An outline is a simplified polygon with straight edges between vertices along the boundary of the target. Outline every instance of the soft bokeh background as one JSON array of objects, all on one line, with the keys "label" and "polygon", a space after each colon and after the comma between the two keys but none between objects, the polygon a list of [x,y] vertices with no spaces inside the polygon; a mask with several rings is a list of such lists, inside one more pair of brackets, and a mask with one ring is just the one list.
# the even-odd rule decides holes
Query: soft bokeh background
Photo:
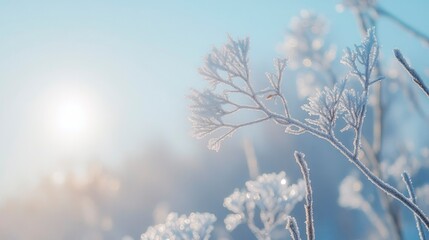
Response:
[{"label": "soft bokeh background", "polygon": [[[162,221],[168,210],[186,214],[192,211],[208,211],[218,214],[217,237],[231,237],[222,227],[222,221],[227,212],[222,206],[223,199],[249,179],[243,145],[245,139],[252,142],[259,162],[260,172],[286,171],[291,180],[301,177],[291,155],[295,149],[306,152],[312,172],[316,202],[315,211],[317,235],[322,239],[363,239],[372,230],[362,214],[356,211],[343,209],[337,206],[338,186],[342,178],[353,171],[353,167],[327,144],[308,136],[295,137],[286,135],[272,124],[265,124],[242,131],[226,142],[219,153],[208,151],[204,142],[191,137],[187,96],[192,88],[202,88],[206,85],[196,71],[211,48],[225,42],[227,35],[251,38],[251,63],[254,75],[262,77],[265,71],[271,71],[272,58],[285,55],[280,50],[292,18],[305,8],[319,13],[329,21],[328,40],[336,45],[338,58],[342,49],[360,41],[360,36],[354,16],[350,11],[340,12],[336,1],[296,0],[266,1],[15,1],[1,0],[0,8],[0,239],[138,239],[149,225]],[[381,19],[379,27],[383,58],[389,63],[392,48],[400,47],[415,67],[423,73],[429,65],[429,49],[391,23]],[[407,141],[416,152],[428,147],[427,128],[419,128],[428,121],[403,116],[408,112],[400,112],[394,117],[403,118],[398,126],[387,126],[391,136],[402,136],[397,140],[389,140],[392,155],[395,147]],[[427,34],[427,2],[422,0],[408,1],[380,1],[384,7]],[[411,239],[416,236],[411,214],[404,210],[406,233]],[[231,235],[236,239],[251,239],[244,226]],[[287,81],[291,92],[295,91],[294,73],[287,73]],[[295,113],[304,100],[291,100]],[[298,206],[295,214],[302,223],[303,210]],[[428,178],[421,174],[416,184],[427,182]],[[405,101],[399,100],[397,104],[410,108]],[[368,191],[377,194],[369,184]]]}]

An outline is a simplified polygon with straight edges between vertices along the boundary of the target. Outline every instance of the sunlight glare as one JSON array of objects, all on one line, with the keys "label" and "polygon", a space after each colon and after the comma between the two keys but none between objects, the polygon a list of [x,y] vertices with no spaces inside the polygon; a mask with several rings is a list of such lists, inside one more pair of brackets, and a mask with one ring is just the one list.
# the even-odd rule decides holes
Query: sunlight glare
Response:
[{"label": "sunlight glare", "polygon": [[88,128],[89,122],[89,116],[88,109],[86,109],[84,103],[76,99],[68,99],[58,105],[57,109],[55,122],[59,132],[63,135],[68,136],[76,136],[82,134]]}]

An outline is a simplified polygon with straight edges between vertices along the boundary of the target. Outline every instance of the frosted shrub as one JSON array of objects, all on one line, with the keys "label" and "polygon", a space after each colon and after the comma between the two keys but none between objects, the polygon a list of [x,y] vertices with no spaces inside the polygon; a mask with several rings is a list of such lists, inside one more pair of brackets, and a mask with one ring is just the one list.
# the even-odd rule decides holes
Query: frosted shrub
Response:
[{"label": "frosted shrub", "polygon": [[[282,77],[287,65],[286,59],[275,59],[274,64],[274,72],[266,74],[269,86],[264,89],[258,91],[252,80],[249,68],[249,38],[235,40],[231,38],[221,49],[215,48],[207,57],[204,66],[200,68],[200,72],[212,87],[202,92],[194,91],[191,97],[192,103],[191,107],[192,113],[191,119],[195,135],[199,138],[210,136],[208,148],[218,151],[222,142],[240,128],[265,121],[270,120],[283,127],[286,133],[298,135],[305,133],[309,133],[328,142],[348,159],[352,163],[377,187],[406,206],[416,215],[416,219],[421,220],[426,228],[429,228],[429,220],[413,199],[407,197],[398,190],[381,179],[379,174],[380,170],[377,156],[379,135],[375,135],[374,149],[365,148],[365,155],[362,155],[362,143],[369,144],[362,134],[362,129],[369,104],[370,88],[377,86],[384,77],[379,74],[378,58],[379,54],[379,46],[374,28],[369,28],[361,43],[345,50],[341,61],[349,70],[343,81],[337,81],[333,87],[327,87],[308,98],[308,103],[301,107],[311,116],[303,121],[291,116],[285,96],[282,91]],[[350,130],[354,133],[351,148],[344,144],[336,138],[338,134],[336,127],[339,119],[343,119],[345,124],[340,132]],[[246,215],[241,212],[236,212],[226,219],[227,227],[231,229],[246,219]],[[241,118],[233,118],[244,111],[252,111],[259,114],[254,119],[248,120]],[[375,174],[361,161],[364,156],[376,163]],[[287,223],[292,236],[300,238],[294,231],[298,228],[292,218]],[[235,201],[245,203],[247,195],[238,191],[233,194]],[[271,107],[270,101],[281,102],[282,111]],[[395,224],[399,227],[396,213],[389,210]],[[380,221],[369,210],[365,211],[373,221]],[[357,81],[361,87],[347,87],[354,85],[350,81]],[[254,234],[264,239],[264,233],[260,234],[254,229]],[[374,132],[379,131],[380,125],[374,125]],[[387,231],[383,230],[382,234],[385,238]],[[387,203],[390,210],[391,205]]]},{"label": "frosted shrub", "polygon": [[[249,39],[234,39],[230,37],[225,45],[219,48],[215,48],[207,55],[204,65],[198,70],[211,87],[203,91],[194,90],[191,97],[191,120],[195,136],[199,138],[209,137],[208,144],[209,149],[218,151],[223,141],[232,135],[241,128],[266,121],[272,121],[286,133],[296,135],[308,133],[329,143],[345,157],[374,185],[379,189],[379,200],[387,216],[386,220],[380,218],[361,192],[363,185],[357,176],[353,175],[346,176],[339,188],[340,192],[339,203],[342,207],[361,210],[378,231],[378,238],[389,239],[402,239],[402,233],[399,209],[392,204],[393,199],[407,207],[414,215],[420,238],[424,239],[423,228],[429,229],[429,220],[417,203],[411,178],[404,170],[414,173],[424,165],[418,164],[409,165],[409,161],[402,161],[400,157],[393,165],[382,161],[384,140],[383,125],[389,123],[386,114],[391,107],[390,95],[384,95],[382,85],[385,78],[382,64],[378,61],[380,49],[375,26],[379,17],[385,17],[424,42],[429,44],[429,38],[384,9],[374,0],[344,0],[339,9],[351,9],[355,15],[363,37],[362,42],[351,48],[346,48],[340,62],[347,68],[347,75],[340,77],[334,72],[335,48],[325,40],[326,26],[324,19],[316,14],[304,10],[292,23],[290,33],[280,48],[289,58],[274,59],[274,71],[266,73],[266,88],[258,88],[262,83],[255,83],[250,70]],[[248,182],[245,190],[237,190],[225,200],[224,205],[232,212],[225,220],[227,229],[232,230],[241,223],[246,223],[258,239],[269,239],[269,234],[275,218],[267,217],[266,211],[273,208],[275,202],[271,199],[275,194],[253,194]],[[300,120],[292,116],[283,89],[283,76],[288,64],[299,71],[297,81],[299,92],[298,96],[308,96],[308,102],[300,108],[309,114],[307,119]],[[311,186],[306,162],[302,153],[294,153],[303,174],[305,183],[305,193],[306,227],[307,239],[314,239]],[[399,50],[394,50],[395,57],[423,92],[429,96],[429,91],[419,75],[404,58]],[[290,208],[286,205],[280,210],[281,224],[286,225],[293,239],[300,239],[298,224],[293,216],[289,216]],[[369,108],[372,112],[370,122],[373,132],[369,139],[363,135],[362,130]],[[409,194],[401,193],[398,188],[387,183],[387,178],[400,179],[401,175]],[[424,118],[424,112],[415,97],[414,89],[405,86],[410,101]],[[254,208],[260,208],[260,217],[263,227],[259,229],[254,223]],[[325,80],[323,89],[318,87],[320,83],[315,80],[316,75]],[[390,83],[398,80],[388,75]],[[417,196],[422,195],[425,191],[418,189]],[[351,139],[346,137],[352,135]]]},{"label": "frosted shrub", "polygon": [[[284,171],[279,173],[263,174],[254,181],[247,181],[244,190],[235,189],[233,193],[224,200],[224,206],[233,213],[227,215],[224,221],[227,230],[231,231],[235,229],[238,224],[246,223],[254,235],[259,239],[270,239],[270,233],[278,227],[285,226],[287,218],[290,214],[296,204],[303,199],[305,193],[304,180],[299,180],[297,184],[289,184]],[[254,222],[260,222],[264,223],[261,228]]]},{"label": "frosted shrub", "polygon": [[213,229],[213,225],[217,218],[213,214],[207,213],[192,213],[188,216],[184,215],[180,216],[176,213],[170,213],[167,217],[166,222],[152,227],[149,227],[146,232],[141,235],[141,240],[202,240],[208,240]]}]

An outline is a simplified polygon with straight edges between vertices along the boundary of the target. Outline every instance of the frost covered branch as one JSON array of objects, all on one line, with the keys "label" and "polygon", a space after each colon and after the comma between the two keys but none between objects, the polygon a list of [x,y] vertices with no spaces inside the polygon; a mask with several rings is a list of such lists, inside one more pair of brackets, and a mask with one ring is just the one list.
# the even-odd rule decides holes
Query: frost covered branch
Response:
[{"label": "frost covered branch", "polygon": [[306,221],[306,229],[307,239],[310,240],[314,240],[315,238],[315,234],[313,216],[313,199],[312,190],[309,172],[309,169],[306,162],[304,158],[305,156],[304,154],[299,152],[295,151],[294,155],[297,162],[300,168],[305,182],[306,188],[306,195],[305,199],[306,199],[305,205]]},{"label": "frost covered branch", "polygon": [[394,49],[394,54],[396,58],[399,62],[402,65],[412,78],[413,80],[425,94],[429,97],[429,89],[424,83],[420,76],[418,74],[409,64],[405,59],[399,49]]},{"label": "frost covered branch", "polygon": [[[403,172],[402,176],[403,180],[406,185],[410,200],[414,203],[416,204],[416,198],[414,188],[410,177],[407,172]],[[414,214],[416,225],[419,235],[420,240],[425,240],[425,236],[423,231],[421,222],[418,217]]]},{"label": "frost covered branch", "polygon": [[[283,105],[284,109],[284,118],[289,118],[289,113],[286,101],[281,91],[281,84],[283,72],[286,67],[286,59],[276,59],[274,63],[275,69],[275,73],[267,73],[267,78],[271,87],[260,92],[256,92],[250,80],[250,71],[248,68],[248,57],[249,41],[247,38],[243,40],[234,40],[230,37],[229,40],[221,49],[214,48],[211,54],[207,56],[204,66],[199,69],[200,73],[210,84],[212,88],[203,92],[194,91],[190,98],[192,102],[191,109],[192,115],[190,119],[193,125],[194,133],[196,137],[200,138],[211,134],[215,132],[222,132],[220,135],[209,140],[209,148],[213,150],[219,150],[221,143],[225,138],[230,136],[238,129],[242,127],[258,123],[270,119],[274,119],[280,115],[267,109],[263,101],[265,94],[265,100],[274,100],[279,98]],[[241,122],[237,123],[232,120],[234,115],[246,110],[259,112],[262,116],[254,120]]]},{"label": "frost covered branch", "polygon": [[290,216],[288,216],[287,221],[286,228],[289,230],[292,240],[301,240],[298,226],[294,217]]},{"label": "frost covered branch", "polygon": [[[350,76],[356,77],[362,86],[362,90],[354,92],[345,88],[346,81],[338,84],[331,89],[326,88],[309,99],[309,103],[302,107],[312,116],[316,116],[316,119],[306,119],[307,123],[293,118],[287,110],[286,100],[284,100],[285,114],[280,114],[268,108],[263,101],[269,101],[281,95],[279,78],[269,78],[271,87],[261,92],[269,95],[264,99],[255,90],[250,78],[248,66],[248,55],[249,43],[248,39],[235,41],[230,38],[228,43],[220,50],[214,49],[212,54],[208,56],[205,66],[200,71],[211,84],[214,92],[221,84],[228,89],[223,88],[223,100],[217,103],[220,108],[212,108],[210,116],[204,115],[194,107],[193,111],[194,117],[193,125],[196,132],[203,131],[205,135],[211,135],[217,129],[226,128],[227,132],[216,138],[209,140],[209,148],[219,150],[221,140],[230,135],[238,128],[267,120],[272,120],[279,125],[284,126],[287,133],[300,134],[307,132],[328,142],[353,163],[374,185],[406,206],[421,219],[424,225],[429,229],[429,220],[420,208],[396,189],[371,172],[360,160],[358,154],[361,148],[361,142],[362,128],[365,116],[370,86],[379,81],[380,76],[372,77],[372,72],[376,67],[379,50],[374,28],[370,28],[366,36],[360,45],[355,45],[354,49],[346,49],[342,62],[350,68]],[[218,118],[217,112],[228,111],[227,105],[231,102],[233,106],[243,106],[235,102],[236,98],[245,98],[251,104],[234,111],[245,110],[253,110],[263,115],[261,118],[237,124],[230,124],[225,122],[225,116]],[[335,123],[339,116],[344,116],[347,125],[346,129],[354,129],[353,149],[348,148],[335,137]],[[283,72],[285,65],[280,65],[277,72]],[[235,94],[234,101],[228,101],[230,94]],[[194,101],[196,106],[202,106],[202,104]],[[209,127],[209,131],[204,130]]]}]

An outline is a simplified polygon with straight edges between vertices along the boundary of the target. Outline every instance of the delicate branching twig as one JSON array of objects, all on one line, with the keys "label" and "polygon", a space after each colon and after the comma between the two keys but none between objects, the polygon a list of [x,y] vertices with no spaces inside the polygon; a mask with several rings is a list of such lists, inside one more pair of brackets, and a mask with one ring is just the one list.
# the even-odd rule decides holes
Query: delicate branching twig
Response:
[{"label": "delicate branching twig", "polygon": [[413,80],[425,94],[429,97],[429,88],[425,85],[423,81],[416,71],[410,66],[403,56],[399,49],[394,49],[394,54],[396,58],[399,62],[406,70],[412,78]]},{"label": "delicate branching twig", "polygon": [[[407,172],[404,172],[402,175],[403,180],[406,185],[410,200],[414,203],[416,203],[416,198],[414,188],[412,184],[411,178],[409,176]],[[420,240],[425,240],[425,236],[423,231],[421,222],[418,217],[414,214],[415,219],[417,228],[419,234]]]},{"label": "delicate branching twig", "polygon": [[298,226],[294,217],[290,216],[288,216],[287,221],[286,228],[289,230],[292,240],[301,240]]},{"label": "delicate branching twig", "polygon": [[[376,158],[375,158],[377,162],[376,167],[379,165],[383,151],[383,140],[384,130],[383,125],[386,119],[386,108],[383,102],[383,85],[381,81],[379,84],[374,84],[373,89],[375,94],[373,96],[374,100],[373,109],[374,116],[373,121],[373,141],[372,148]],[[376,0],[345,0],[343,1],[352,3],[350,6],[354,11],[363,36],[365,36],[368,28],[376,26],[376,20],[373,13],[376,12]],[[394,239],[402,240],[402,228],[399,221],[399,214],[397,208],[393,207],[391,199],[380,191],[380,197],[381,203],[386,212],[387,212],[388,220],[393,226],[394,230]],[[381,65],[377,62],[375,64],[375,71],[378,75],[382,75]],[[374,171],[381,178],[380,169],[375,168]],[[374,35],[376,35],[375,31]]]},{"label": "delicate branching twig", "polygon": [[314,240],[315,238],[315,234],[313,216],[313,203],[312,190],[309,172],[309,169],[306,162],[304,158],[305,156],[304,154],[299,152],[295,151],[294,155],[297,162],[300,167],[306,186],[306,195],[305,199],[306,199],[305,205],[306,221],[306,229],[307,239],[310,240]]}]

